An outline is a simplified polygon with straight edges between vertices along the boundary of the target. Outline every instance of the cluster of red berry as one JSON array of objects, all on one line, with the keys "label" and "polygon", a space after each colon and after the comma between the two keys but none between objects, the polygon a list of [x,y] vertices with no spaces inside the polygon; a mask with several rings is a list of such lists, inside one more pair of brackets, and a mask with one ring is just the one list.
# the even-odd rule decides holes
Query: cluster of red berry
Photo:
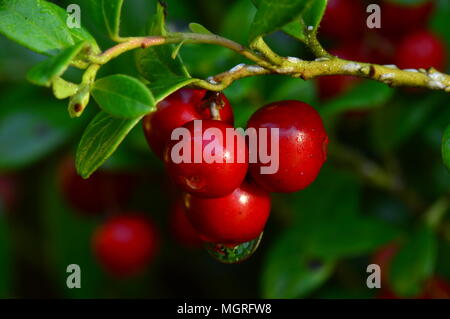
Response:
[{"label": "cluster of red berry", "polygon": [[[248,163],[248,142],[243,135],[236,135],[235,139],[242,139],[241,143],[237,142],[230,145],[224,140],[215,140],[203,134],[208,128],[216,128],[226,137],[226,129],[233,129],[233,112],[229,102],[223,93],[209,92],[205,90],[183,88],[172,94],[159,103],[155,112],[145,117],[143,122],[145,135],[152,150],[164,161],[166,170],[170,178],[182,192],[173,209],[173,228],[185,242],[195,244],[202,241],[232,247],[258,238],[264,228],[270,212],[270,199],[269,192],[295,192],[308,186],[317,176],[326,158],[326,146],[328,141],[320,115],[309,105],[296,101],[281,101],[264,106],[252,115],[248,123],[248,128],[255,128],[257,133],[259,128],[279,128],[278,144],[279,148],[279,169],[273,174],[261,174],[260,168],[266,164],[260,161]],[[181,126],[190,132],[190,141],[193,150],[196,142],[204,150],[213,142],[224,160],[215,162],[194,162],[194,154],[189,154],[192,160],[187,162],[174,161],[171,155],[173,149],[178,142],[171,139],[172,132]],[[202,120],[201,134],[196,136],[194,120]],[[236,161],[236,156],[239,152],[246,154],[244,162]],[[271,130],[267,139],[258,139],[258,141],[271,141]],[[215,107],[216,112],[211,112],[211,107]],[[266,149],[271,149],[269,144]]]},{"label": "cluster of red berry", "polygon": [[[426,1],[422,3],[408,6],[384,0],[380,1],[381,15],[381,28],[369,29],[366,25],[366,18],[368,14],[365,11],[364,1],[358,0],[329,0],[327,8],[319,30],[319,35],[330,40],[332,47],[329,51],[340,58],[378,64],[394,64],[402,69],[435,68],[443,72],[446,64],[446,51],[445,46],[440,38],[426,27],[434,7],[434,1]],[[358,82],[359,78],[348,76],[326,76],[318,78],[318,90],[322,99],[332,98],[346,91]]]},{"label": "cluster of red berry", "polygon": [[[204,90],[183,88],[168,96],[157,105],[157,110],[144,118],[143,123],[145,135],[151,148],[158,157],[163,160],[170,179],[176,186],[169,220],[172,234],[186,246],[197,247],[206,242],[230,248],[260,237],[270,213],[271,201],[269,192],[295,192],[308,186],[317,176],[326,157],[327,136],[320,116],[310,105],[296,101],[281,101],[264,106],[249,119],[248,128],[278,128],[279,159],[278,170],[273,174],[261,174],[259,169],[267,164],[261,162],[249,163],[248,139],[236,133],[235,138],[243,140],[230,147],[226,141],[214,141],[202,134],[201,146],[203,150],[213,141],[222,150],[223,161],[210,163],[203,161],[199,163],[195,161],[176,163],[169,154],[177,142],[171,139],[172,132],[182,126],[191,132],[189,143],[195,144],[194,120],[202,120],[202,131],[215,127],[226,137],[226,129],[233,129],[233,110],[224,94]],[[99,227],[93,236],[93,249],[96,257],[105,270],[119,277],[130,276],[140,272],[148,265],[158,248],[159,237],[155,224],[142,214],[132,213],[115,214]],[[136,179],[128,173],[100,170],[86,180],[77,175],[72,158],[63,162],[59,175],[62,192],[68,202],[80,212],[95,214],[102,212],[123,212],[135,189]],[[236,161],[235,153],[244,152],[246,159],[242,162]],[[213,120],[213,105],[219,113]],[[272,142],[269,130],[267,141]]]}]

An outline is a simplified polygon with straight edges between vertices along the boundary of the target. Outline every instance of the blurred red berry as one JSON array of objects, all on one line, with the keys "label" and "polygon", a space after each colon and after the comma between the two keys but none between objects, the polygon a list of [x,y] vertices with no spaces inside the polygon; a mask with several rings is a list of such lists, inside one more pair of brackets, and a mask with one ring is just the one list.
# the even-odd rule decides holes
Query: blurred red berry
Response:
[{"label": "blurred red berry", "polygon": [[320,25],[319,34],[323,34],[324,36],[334,40],[342,41],[346,41],[357,38],[361,36],[365,27],[364,9],[361,1],[349,0],[328,0],[328,2],[326,10]]},{"label": "blurred red berry", "polygon": [[433,1],[424,1],[426,2],[410,5],[406,5],[386,0],[381,2],[381,27],[380,31],[388,37],[399,37],[418,29],[425,27],[432,13],[434,6]]},{"label": "blurred red berry", "polygon": [[74,161],[69,158],[63,161],[59,169],[59,178],[61,190],[64,197],[71,206],[81,213],[94,214],[102,214],[108,211],[120,209],[128,202],[129,202],[134,191],[135,179],[130,173],[99,170],[95,172],[87,179],[83,179],[76,171]]},{"label": "blurred red berry", "polygon": [[138,215],[124,215],[114,217],[108,220],[95,231],[93,239],[93,248],[96,258],[106,271],[117,277],[127,277],[139,274],[148,266],[158,249],[158,235],[155,226],[148,220]]},{"label": "blurred red berry", "polygon": [[389,276],[390,266],[393,258],[398,251],[399,247],[397,243],[392,242],[382,247],[373,254],[372,263],[379,265],[381,270],[381,280],[383,285],[389,285]]},{"label": "blurred red berry", "polygon": [[17,177],[11,174],[4,174],[0,176],[0,208],[4,208],[7,211],[12,211],[15,207],[17,203],[18,197],[18,191],[19,186]]},{"label": "blurred red berry", "polygon": [[435,276],[428,281],[425,287],[424,293],[418,298],[427,299],[450,299],[450,286],[448,282],[442,278],[440,277]]},{"label": "blurred red berry", "polygon": [[431,32],[423,30],[418,31],[408,35],[402,40],[397,49],[395,60],[396,65],[403,69],[408,68],[428,68],[433,67],[441,71],[444,71],[446,60],[446,49],[441,39]]}]

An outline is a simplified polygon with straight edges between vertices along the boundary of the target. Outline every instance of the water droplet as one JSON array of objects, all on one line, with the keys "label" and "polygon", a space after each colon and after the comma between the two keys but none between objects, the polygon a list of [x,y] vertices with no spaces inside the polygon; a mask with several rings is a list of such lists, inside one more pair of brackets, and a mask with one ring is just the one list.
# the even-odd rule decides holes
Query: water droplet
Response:
[{"label": "water droplet", "polygon": [[243,243],[233,247],[229,245],[221,244],[209,243],[205,243],[205,247],[209,254],[215,259],[223,263],[229,264],[242,262],[249,258],[255,252],[259,245],[263,234],[262,232],[256,239]]}]

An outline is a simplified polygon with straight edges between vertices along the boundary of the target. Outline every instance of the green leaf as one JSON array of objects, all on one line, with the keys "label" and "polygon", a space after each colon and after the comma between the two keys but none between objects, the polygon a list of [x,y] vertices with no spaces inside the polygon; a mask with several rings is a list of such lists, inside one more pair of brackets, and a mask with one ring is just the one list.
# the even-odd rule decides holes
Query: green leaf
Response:
[{"label": "green leaf", "polygon": [[304,297],[324,283],[327,278],[329,278],[334,268],[334,262],[330,260],[325,260],[311,256],[306,254],[301,244],[298,231],[294,229],[285,233],[275,240],[272,245],[264,262],[262,278],[262,298],[295,298]]},{"label": "green leaf", "polygon": [[450,171],[450,124],[446,129],[443,136],[442,141],[442,146],[441,148],[442,152],[442,156],[444,163],[449,171]]},{"label": "green leaf", "polygon": [[256,14],[250,30],[250,42],[254,41],[257,37],[266,35],[280,29],[294,37],[304,41],[306,38],[306,32],[315,32],[321,20],[325,10],[327,2],[326,0],[281,0],[277,1],[265,0],[253,0],[258,10]]},{"label": "green leaf", "polygon": [[106,27],[111,38],[114,39],[119,36],[120,24],[120,17],[123,0],[101,0],[97,2],[99,2],[102,8],[102,11]]},{"label": "green leaf", "polygon": [[132,118],[140,117],[152,111],[156,104],[151,91],[140,81],[132,77],[125,75],[116,74],[97,80],[92,87],[91,92],[95,100],[104,111],[115,117]]},{"label": "green leaf", "polygon": [[66,23],[67,17],[67,12],[53,3],[42,0],[0,0],[0,33],[26,47],[36,52],[50,55],[58,51],[71,46],[81,41],[85,40],[93,44],[95,49],[99,50],[93,37],[83,28],[69,28]]},{"label": "green leaf", "polygon": [[393,103],[377,110],[372,118],[372,139],[374,146],[378,151],[385,152],[393,151],[412,136],[422,125],[429,117],[437,106],[444,101],[442,95],[438,94],[429,94],[422,98],[410,97],[396,98]]},{"label": "green leaf", "polygon": [[71,62],[77,55],[81,51],[85,44],[84,40],[83,42],[78,43],[75,45],[62,50],[61,52],[54,56],[46,60],[35,66],[29,71],[27,75],[27,79],[31,82],[38,85],[46,86],[50,86],[53,79],[54,78],[62,75],[68,67]]},{"label": "green leaf", "polygon": [[226,14],[223,19],[219,34],[227,38],[232,39],[239,43],[243,43],[248,40],[248,35],[249,29],[256,11],[255,5],[253,5],[251,1],[245,0],[240,0],[229,4],[227,9]]},{"label": "green leaf", "polygon": [[189,24],[189,28],[192,32],[196,33],[207,34],[213,34],[212,32],[207,29],[202,25],[197,23],[191,23]]},{"label": "green leaf", "polygon": [[308,239],[308,244],[307,248],[310,253],[314,253],[316,256],[329,259],[335,259],[360,256],[373,251],[380,246],[393,240],[398,234],[397,230],[382,222],[375,219],[355,217],[349,218],[341,218],[324,220],[315,228],[317,231],[312,233]]},{"label": "green leaf", "polygon": [[[136,55],[136,62],[139,73],[146,79],[151,82],[166,77],[181,76],[190,77],[179,55],[174,59],[171,57],[174,49],[174,45],[163,45],[161,46],[151,46],[145,49],[138,51]],[[157,10],[151,21],[149,31],[149,35],[164,35],[167,33],[165,25],[164,7],[158,3],[157,6]]]},{"label": "green leaf", "polygon": [[63,79],[59,77],[55,77],[52,82],[52,86],[53,92],[56,98],[60,99],[64,99],[69,97],[77,93],[79,86],[71,82],[66,81]]},{"label": "green leaf", "polygon": [[72,121],[64,110],[66,104],[49,97],[44,98],[36,93],[40,91],[31,87],[18,87],[17,89],[8,94],[2,95],[2,102],[5,105],[14,105],[14,108],[0,108],[0,169],[15,169],[29,165],[43,158],[60,146],[69,139],[79,130],[84,121]]},{"label": "green leaf", "polygon": [[329,116],[352,110],[362,110],[375,108],[380,106],[387,102],[394,94],[395,90],[382,83],[374,81],[364,81],[364,82],[342,95],[327,102],[319,109],[322,116]]},{"label": "green leaf", "polygon": [[78,146],[76,157],[76,165],[78,173],[84,178],[88,178],[94,171],[102,165],[109,156],[111,156],[132,128],[140,121],[141,117],[130,119],[116,118],[103,111],[97,114],[89,124],[84,133]]},{"label": "green leaf", "polygon": [[390,282],[394,291],[400,296],[409,297],[414,297],[421,293],[425,280],[429,278],[433,272],[437,256],[437,239],[435,233],[428,227],[423,226],[415,232],[414,232],[408,242],[400,250],[393,259],[389,274]]},{"label": "green leaf", "polygon": [[153,94],[157,103],[162,100],[172,93],[183,87],[188,85],[199,80],[185,77],[169,77],[167,78],[162,78],[157,81],[150,83],[148,86]]},{"label": "green leaf", "polygon": [[299,193],[283,197],[283,201],[288,200],[295,214],[294,226],[297,232],[301,234],[302,248],[304,252],[319,258],[335,260],[339,258],[359,256],[372,251],[380,245],[389,241],[398,235],[397,231],[388,225],[372,218],[362,217],[360,210],[361,186],[355,177],[347,173],[324,167],[319,177],[311,186]]}]

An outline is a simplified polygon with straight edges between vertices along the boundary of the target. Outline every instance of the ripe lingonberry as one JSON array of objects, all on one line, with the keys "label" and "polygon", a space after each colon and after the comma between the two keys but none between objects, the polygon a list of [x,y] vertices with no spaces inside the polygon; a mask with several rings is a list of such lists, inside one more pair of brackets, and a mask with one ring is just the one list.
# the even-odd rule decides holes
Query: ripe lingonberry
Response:
[{"label": "ripe lingonberry", "polygon": [[425,2],[413,5],[406,5],[385,0],[381,4],[381,27],[380,31],[388,37],[400,37],[417,29],[425,27],[433,10],[434,5],[433,1],[425,1]]},{"label": "ripe lingonberry", "polygon": [[406,36],[398,46],[395,59],[396,64],[401,68],[424,68],[426,69],[432,67],[442,71],[445,67],[446,53],[445,47],[442,41],[436,35],[431,32],[423,30],[421,30]]},{"label": "ripe lingonberry", "polygon": [[193,120],[200,119],[212,119],[209,105],[213,102],[218,105],[220,118],[223,121],[232,125],[234,120],[232,109],[227,99],[223,93],[209,92],[202,89],[195,89],[183,88],[170,95],[158,103],[156,111],[144,117],[143,122],[144,132],[147,140],[152,150],[162,159],[165,144],[170,138],[173,129],[181,126]]},{"label": "ripe lingonberry", "polygon": [[200,238],[198,233],[191,224],[187,218],[185,209],[184,205],[182,201],[176,201],[172,207],[170,211],[170,225],[171,231],[176,240],[181,244],[188,247],[200,247],[203,242]]},{"label": "ripe lingonberry", "polygon": [[326,151],[328,140],[321,118],[317,111],[308,104],[298,101],[281,101],[269,104],[256,111],[251,117],[248,123],[248,127],[259,128],[279,128],[279,170],[274,174],[261,174],[260,168],[263,164],[260,163],[250,164],[250,172],[255,181],[269,191],[274,192],[294,192],[303,189],[315,180],[322,166],[326,159]]},{"label": "ripe lingonberry", "polygon": [[74,161],[70,158],[68,158],[61,163],[59,170],[59,178],[63,196],[71,206],[81,213],[98,214],[102,214],[109,210],[114,210],[124,206],[130,200],[134,190],[135,182],[134,177],[130,174],[123,172],[116,172],[99,170],[92,174],[88,179],[84,179],[76,173]]},{"label": "ripe lingonberry", "polygon": [[270,212],[270,197],[268,193],[252,182],[243,181],[242,185],[226,196],[215,198],[202,198],[189,194],[185,194],[185,204],[187,217],[204,241],[221,244],[235,245],[252,240],[258,237],[263,230]]},{"label": "ripe lingonberry", "polygon": [[363,7],[360,1],[350,0],[329,0],[327,6],[325,13],[320,26],[319,33],[331,39],[345,40],[358,38],[362,33],[364,25],[364,12]]},{"label": "ripe lingonberry", "polygon": [[[164,160],[167,172],[173,181],[183,190],[202,197],[219,197],[230,193],[240,185],[244,179],[248,168],[248,153],[244,136],[237,134],[234,138],[234,144],[231,138],[227,138],[227,130],[234,133],[234,128],[230,125],[224,122],[215,120],[203,120],[201,121],[192,121],[184,125],[182,128],[187,130],[188,134],[187,138],[182,137],[180,141],[173,140],[168,143],[165,151]],[[208,137],[204,132],[210,129],[214,129],[221,137],[213,135]]]},{"label": "ripe lingonberry", "polygon": [[94,235],[92,244],[94,253],[99,262],[104,268],[108,272],[117,277],[126,277],[135,275],[142,271],[150,262],[154,256],[158,247],[158,235],[155,226],[148,220],[138,215],[125,215],[114,217],[107,221],[97,229]]},{"label": "ripe lingonberry", "polygon": [[[329,75],[327,76],[322,76],[317,79],[318,93],[320,98],[325,100],[336,96],[343,93],[352,87],[360,81],[360,79],[354,76],[336,75]],[[347,43],[339,47],[329,50],[330,53],[340,58],[350,60],[355,60],[361,62],[365,62],[369,61],[367,48],[359,43],[354,42],[352,43]]]}]

